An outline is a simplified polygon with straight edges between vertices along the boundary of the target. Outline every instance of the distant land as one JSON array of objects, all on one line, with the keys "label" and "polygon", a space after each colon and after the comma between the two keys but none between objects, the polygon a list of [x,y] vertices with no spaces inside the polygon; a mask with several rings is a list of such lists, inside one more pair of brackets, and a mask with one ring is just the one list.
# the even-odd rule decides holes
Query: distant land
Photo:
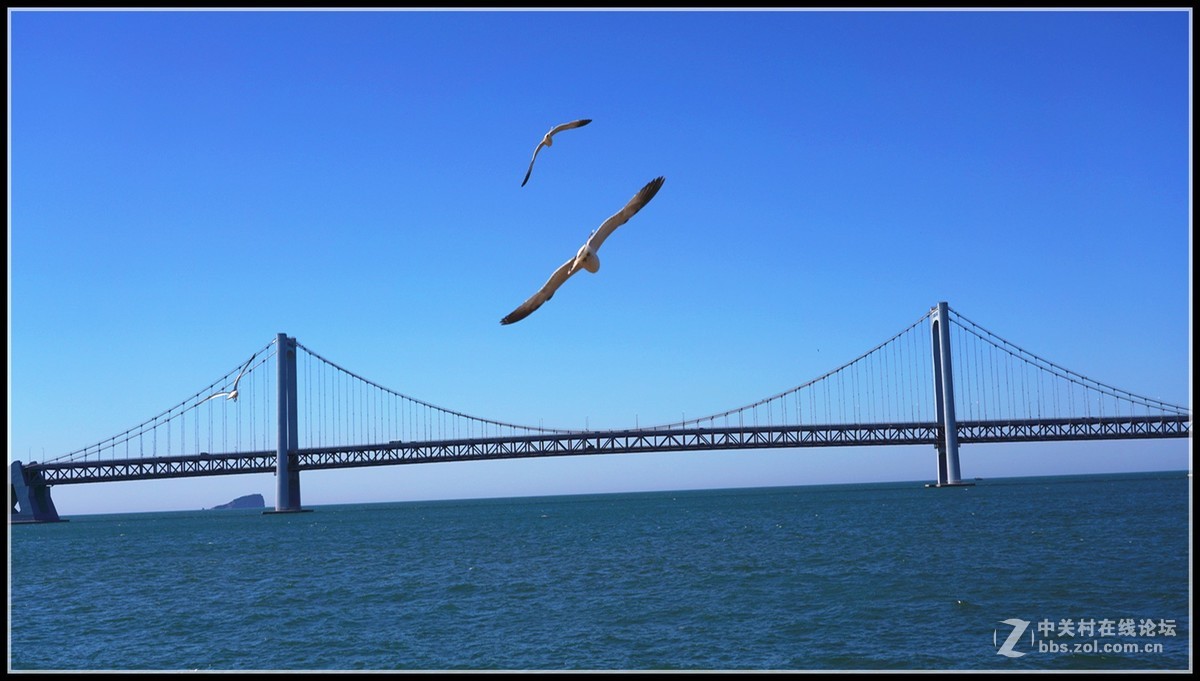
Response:
[{"label": "distant land", "polygon": [[245,496],[239,497],[225,504],[212,507],[213,508],[208,510],[230,509],[264,508],[266,503],[262,494],[251,494]]}]

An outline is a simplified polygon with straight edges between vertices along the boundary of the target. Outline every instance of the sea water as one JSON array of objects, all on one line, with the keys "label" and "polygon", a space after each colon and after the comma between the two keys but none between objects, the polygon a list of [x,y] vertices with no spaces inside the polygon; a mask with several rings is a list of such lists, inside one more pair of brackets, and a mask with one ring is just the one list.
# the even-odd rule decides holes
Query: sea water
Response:
[{"label": "sea water", "polygon": [[294,515],[238,510],[74,516],[66,523],[10,526],[10,670],[1028,670],[1187,670],[1191,668],[1190,476],[1185,472],[982,480],[970,487],[928,489],[916,482],[327,506]]}]

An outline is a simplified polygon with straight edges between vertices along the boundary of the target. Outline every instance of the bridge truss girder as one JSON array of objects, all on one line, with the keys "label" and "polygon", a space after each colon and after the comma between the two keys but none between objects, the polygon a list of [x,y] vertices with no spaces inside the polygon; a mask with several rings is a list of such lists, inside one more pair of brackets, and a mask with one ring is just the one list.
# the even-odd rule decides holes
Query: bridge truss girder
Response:
[{"label": "bridge truss girder", "polygon": [[[298,471],[436,462],[581,455],[851,446],[908,445],[937,445],[942,439],[937,423],[778,426],[644,430],[591,431],[472,439],[400,442],[344,447],[296,449],[288,454],[292,471]],[[242,453],[207,454],[85,462],[26,465],[27,470],[37,473],[39,484],[48,485],[277,472],[277,451]],[[961,444],[1007,442],[1177,438],[1190,437],[1190,415],[1076,419],[1040,419],[1005,421],[958,421],[958,439]]]},{"label": "bridge truss girder", "polygon": [[959,443],[1073,441],[1124,439],[1144,439],[1190,437],[1190,416],[1155,416],[1150,417],[1134,417],[1118,420],[1096,417],[1085,419],[1050,419],[1031,421],[995,421],[959,422]]},{"label": "bridge truss girder", "polygon": [[642,431],[583,431],[572,433],[429,442],[398,442],[369,446],[306,449],[296,452],[299,470],[311,470],[394,464],[598,454],[618,454],[681,451],[726,450],[801,447],[932,443],[937,431],[932,424],[888,424],[875,426],[790,426],[743,428],[708,428]]}]

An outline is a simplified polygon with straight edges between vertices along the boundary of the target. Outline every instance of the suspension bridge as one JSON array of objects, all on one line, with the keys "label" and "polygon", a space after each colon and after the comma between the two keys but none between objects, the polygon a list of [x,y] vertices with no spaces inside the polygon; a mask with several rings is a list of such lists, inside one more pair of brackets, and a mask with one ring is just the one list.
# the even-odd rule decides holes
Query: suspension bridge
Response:
[{"label": "suspension bridge", "polygon": [[[801,447],[889,445],[931,445],[935,450],[936,488],[966,485],[960,474],[959,446],[978,443],[1190,437],[1190,409],[1139,395],[1096,381],[1039,357],[972,322],[941,301],[905,329],[856,358],[816,378],[756,402],[703,417],[623,430],[587,430],[521,425],[464,414],[391,390],[344,368],[282,333],[245,362],[169,409],[117,435],[42,462],[11,462],[11,522],[51,522],[60,520],[49,491],[55,485],[274,472],[277,482],[275,513],[302,512],[299,475],[302,471],[387,465],[550,456]],[[235,388],[237,400],[220,394]]]}]

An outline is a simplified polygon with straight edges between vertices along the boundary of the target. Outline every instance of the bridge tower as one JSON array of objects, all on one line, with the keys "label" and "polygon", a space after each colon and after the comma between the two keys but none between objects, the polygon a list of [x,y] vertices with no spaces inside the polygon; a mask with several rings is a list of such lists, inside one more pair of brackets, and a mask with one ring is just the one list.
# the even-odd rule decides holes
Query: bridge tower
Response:
[{"label": "bridge tower", "polygon": [[275,510],[263,513],[287,513],[302,512],[298,469],[293,468],[293,456],[298,447],[298,400],[296,362],[296,340],[280,332],[276,337],[277,359],[277,460],[276,465],[277,493]]},{"label": "bridge tower", "polygon": [[949,305],[944,301],[938,303],[931,313],[932,354],[936,418],[940,429],[937,445],[937,482],[929,486],[937,487],[954,486],[968,486],[974,484],[961,482],[960,473],[957,428],[954,405],[953,376],[951,358]]}]

